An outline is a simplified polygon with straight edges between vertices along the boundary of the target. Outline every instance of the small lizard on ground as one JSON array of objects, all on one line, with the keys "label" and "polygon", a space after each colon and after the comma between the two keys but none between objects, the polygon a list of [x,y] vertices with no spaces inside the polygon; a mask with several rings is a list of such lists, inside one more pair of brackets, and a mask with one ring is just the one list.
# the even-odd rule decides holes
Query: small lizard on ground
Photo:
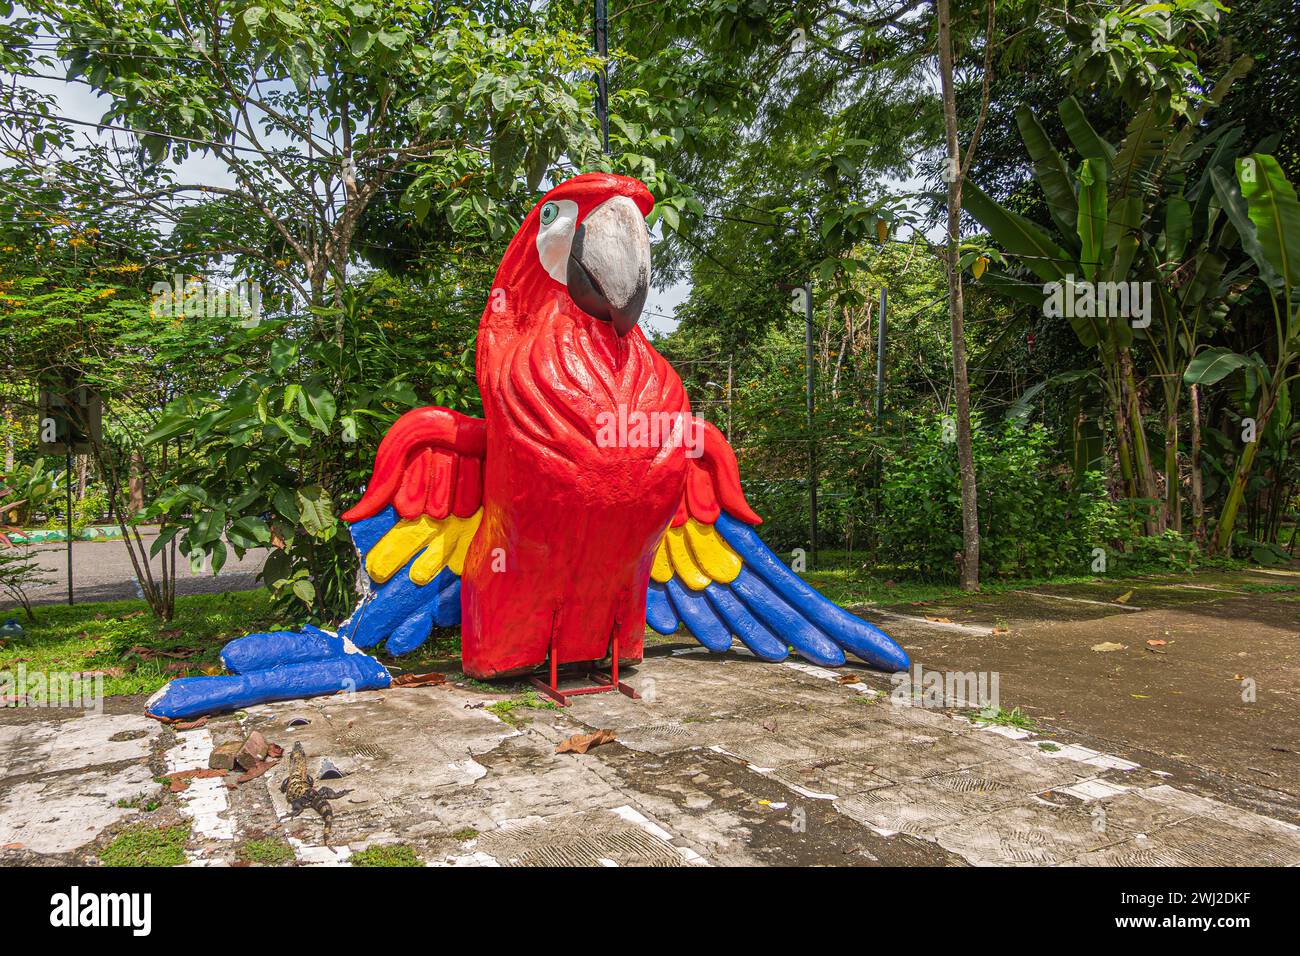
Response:
[{"label": "small lizard on ground", "polygon": [[281,784],[280,789],[289,802],[291,810],[289,817],[295,817],[307,808],[314,809],[324,822],[324,845],[329,848],[333,814],[329,800],[337,799],[351,792],[350,790],[335,791],[327,787],[316,788],[314,779],[308,771],[306,756],[301,743],[296,741],[290,754],[288,774]]}]

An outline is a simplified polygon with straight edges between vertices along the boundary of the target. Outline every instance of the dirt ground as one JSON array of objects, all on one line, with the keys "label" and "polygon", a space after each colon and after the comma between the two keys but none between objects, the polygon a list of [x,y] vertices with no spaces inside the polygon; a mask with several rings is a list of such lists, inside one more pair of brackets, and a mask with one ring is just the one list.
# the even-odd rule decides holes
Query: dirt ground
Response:
[{"label": "dirt ground", "polygon": [[[910,621],[882,621],[926,669],[999,672],[1002,707],[1018,706],[1037,721],[1083,733],[1101,745],[1200,766],[1234,783],[1300,796],[1300,572],[1255,570],[1115,585],[1103,583],[1035,588],[994,596],[977,596],[955,604],[906,607]],[[1119,644],[1115,650],[1092,650],[1102,644]],[[962,627],[942,627],[944,618]]]}]

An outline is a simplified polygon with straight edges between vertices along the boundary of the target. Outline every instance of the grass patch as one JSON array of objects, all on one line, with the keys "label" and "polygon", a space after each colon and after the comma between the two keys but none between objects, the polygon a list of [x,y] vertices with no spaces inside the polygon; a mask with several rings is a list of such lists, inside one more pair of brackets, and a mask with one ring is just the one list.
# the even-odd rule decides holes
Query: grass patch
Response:
[{"label": "grass patch", "polygon": [[279,838],[271,837],[266,839],[249,840],[242,845],[239,851],[239,858],[244,861],[269,866],[281,866],[294,862],[295,856],[292,848],[287,842]]},{"label": "grass patch", "polygon": [[512,726],[519,727],[524,723],[523,716],[515,711],[534,710],[560,710],[559,706],[551,700],[540,695],[534,691],[527,691],[520,695],[489,705],[485,708]]},{"label": "grass patch", "polygon": [[1051,753],[1060,751],[1062,748],[1057,744],[1047,741],[1043,741],[1038,743],[1039,748],[1043,751]]},{"label": "grass patch", "polygon": [[980,725],[991,725],[1013,727],[1026,730],[1032,730],[1035,726],[1031,718],[1018,707],[1008,711],[1000,707],[994,707],[990,706],[968,714],[969,719]]},{"label": "grass patch", "polygon": [[151,812],[161,807],[161,795],[142,793],[131,798],[118,800],[116,806],[123,809],[132,809],[144,812]]},{"label": "grass patch", "polygon": [[468,841],[476,838],[479,834],[478,830],[470,827],[466,827],[456,831],[450,835],[452,838],[460,841]]},{"label": "grass patch", "polygon": [[190,835],[190,824],[156,827],[140,824],[129,827],[112,840],[99,855],[102,865],[113,867],[168,867],[181,865],[185,862],[184,847]]},{"label": "grass patch", "polygon": [[201,673],[206,668],[220,667],[218,651],[231,639],[276,626],[268,591],[260,590],[177,597],[175,618],[170,622],[156,622],[143,601],[134,600],[81,604],[70,607],[57,605],[36,607],[37,622],[26,624],[26,634],[0,648],[0,669],[10,669],[24,663],[28,672],[62,673],[104,670],[104,693],[111,696],[151,693],[173,677]]},{"label": "grass patch", "polygon": [[373,846],[352,855],[349,862],[354,866],[361,867],[418,867],[422,865],[415,853],[409,846],[402,844],[391,844]]}]

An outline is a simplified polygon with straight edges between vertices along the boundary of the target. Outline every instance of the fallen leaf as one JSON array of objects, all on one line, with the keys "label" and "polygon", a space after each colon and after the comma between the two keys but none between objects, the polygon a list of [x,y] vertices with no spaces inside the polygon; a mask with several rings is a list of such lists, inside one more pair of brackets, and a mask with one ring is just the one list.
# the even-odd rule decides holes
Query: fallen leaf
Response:
[{"label": "fallen leaf", "polygon": [[1130,589],[1120,596],[1114,599],[1114,603],[1118,603],[1122,604],[1127,602],[1133,595],[1134,591]]},{"label": "fallen leaf", "polygon": [[191,721],[182,721],[174,724],[174,730],[183,731],[198,729],[206,725],[208,718],[205,716]]},{"label": "fallen leaf", "polygon": [[274,743],[269,743],[267,753],[268,759],[279,759],[284,753],[283,747]]},{"label": "fallen leaf", "polygon": [[837,683],[846,685],[851,684],[855,684],[861,682],[861,677],[856,674],[839,674],[836,679]]},{"label": "fallen leaf", "polygon": [[1135,694],[1129,695],[1134,699],[1149,699],[1151,695]]},{"label": "fallen leaf", "polygon": [[556,750],[556,754],[570,752],[581,754],[586,754],[591,748],[616,741],[616,735],[612,729],[601,729],[591,734],[576,734],[559,744]]},{"label": "fallen leaf", "polygon": [[218,676],[224,673],[224,668],[220,665],[213,664],[201,668],[201,674],[208,676]]},{"label": "fallen leaf", "polygon": [[1091,650],[1095,652],[1111,652],[1125,649],[1124,645],[1113,642],[1104,642],[1092,646]]},{"label": "fallen leaf", "polygon": [[946,617],[936,617],[927,615],[926,620],[937,623],[952,623],[951,619]]},{"label": "fallen leaf", "polygon": [[1010,633],[1010,628],[1006,627],[995,627],[991,630],[993,635],[1004,635]]},{"label": "fallen leaf", "polygon": [[1146,642],[1147,645],[1153,647],[1159,647],[1166,646],[1167,642],[1161,639],[1153,639]]},{"label": "fallen leaf", "polygon": [[10,843],[3,845],[0,849],[11,850],[23,849],[25,844],[19,843]]},{"label": "fallen leaf", "polygon": [[117,620],[122,621],[142,616],[146,613],[144,610],[140,610],[117,616]]},{"label": "fallen leaf", "polygon": [[398,687],[419,687],[440,685],[446,683],[445,674],[434,672],[418,674],[402,674],[392,680],[391,686]]}]

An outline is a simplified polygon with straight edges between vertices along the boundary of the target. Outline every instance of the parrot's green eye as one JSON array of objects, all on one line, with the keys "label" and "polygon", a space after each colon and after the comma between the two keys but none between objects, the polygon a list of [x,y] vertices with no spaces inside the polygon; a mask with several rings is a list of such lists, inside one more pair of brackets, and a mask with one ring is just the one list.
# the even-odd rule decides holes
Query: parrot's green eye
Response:
[{"label": "parrot's green eye", "polygon": [[555,221],[559,213],[559,206],[554,202],[548,202],[542,206],[540,213],[540,220],[542,225],[548,225]]}]

